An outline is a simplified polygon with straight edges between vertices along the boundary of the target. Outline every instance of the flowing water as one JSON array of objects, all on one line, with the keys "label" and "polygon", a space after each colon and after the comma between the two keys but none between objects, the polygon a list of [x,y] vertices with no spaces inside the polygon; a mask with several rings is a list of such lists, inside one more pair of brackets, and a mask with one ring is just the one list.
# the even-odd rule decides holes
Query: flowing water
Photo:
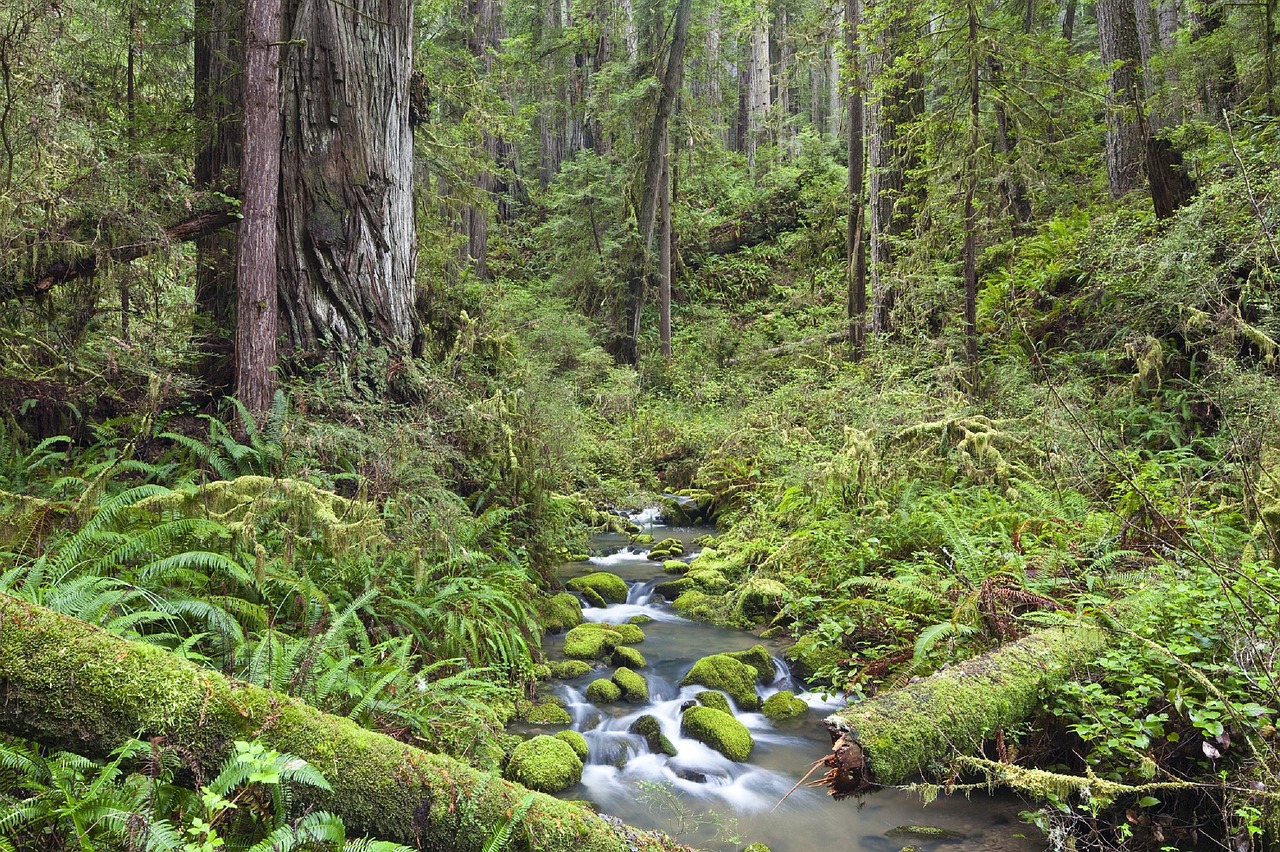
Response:
[{"label": "flowing water", "polygon": [[[589,682],[610,675],[611,669],[597,669],[583,678],[553,683],[552,688],[566,703],[575,729],[585,735],[590,751],[581,783],[561,794],[562,798],[588,800],[603,812],[640,827],[664,830],[682,841],[707,849],[736,850],[751,842],[764,842],[775,852],[822,850],[893,852],[908,846],[924,849],[1028,852],[1045,848],[1036,830],[1018,820],[1019,803],[1007,797],[942,797],[925,807],[912,793],[886,789],[859,801],[833,801],[822,788],[793,787],[830,749],[830,738],[820,720],[840,705],[839,699],[811,692],[794,682],[780,656],[781,645],[762,642],[775,656],[778,673],[773,682],[759,689],[762,698],[788,688],[811,705],[807,716],[775,726],[759,713],[734,712],[752,733],[756,744],[747,763],[736,763],[699,742],[680,737],[680,707],[706,687],[678,685],[697,659],[708,654],[744,650],[762,641],[754,635],[682,619],[651,589],[669,576],[639,548],[628,548],[622,536],[599,536],[592,543],[603,555],[563,566],[562,580],[599,570],[613,572],[628,582],[630,591],[627,603],[583,610],[586,621],[620,623],[639,614],[654,620],[641,626],[647,638],[635,647],[643,653],[651,703],[644,706],[621,703],[599,707],[583,697]],[[626,731],[634,720],[645,713],[655,716],[679,753],[674,757],[650,753],[643,738]],[[709,529],[659,527],[655,513],[647,512],[633,519],[658,538],[675,537],[686,543],[686,560],[695,552],[690,543]],[[946,829],[952,836],[934,839],[894,829],[923,825]],[[545,643],[550,657],[559,659],[560,640],[549,635]]]}]

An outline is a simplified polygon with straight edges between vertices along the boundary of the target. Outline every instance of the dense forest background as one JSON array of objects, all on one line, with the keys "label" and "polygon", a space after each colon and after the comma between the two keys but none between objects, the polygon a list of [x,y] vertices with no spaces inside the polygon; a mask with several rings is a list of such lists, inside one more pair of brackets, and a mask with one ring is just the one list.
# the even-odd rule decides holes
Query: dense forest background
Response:
[{"label": "dense forest background", "polygon": [[[982,757],[937,755],[942,777],[1011,785],[1055,848],[1259,848],[1280,843],[1277,637],[1280,633],[1280,428],[1277,195],[1280,190],[1276,1],[1189,0],[830,2],[715,0],[380,0],[10,0],[0,11],[0,580],[5,602],[60,612],[489,772],[501,769],[518,739],[503,726],[532,712],[544,631],[572,626],[554,572],[596,528],[625,529],[614,509],[663,502],[673,520],[715,520],[719,539],[682,579],[676,606],[691,616],[794,638],[793,663],[813,684],[867,698],[1041,630],[1096,623],[1111,641]],[[70,708],[0,712],[1,848],[302,848],[384,829],[317,792],[337,816],[290,811],[290,791],[329,789],[319,771],[252,736],[197,746],[130,740],[143,726],[48,736]],[[529,802],[488,811],[478,786],[428,836],[464,849],[531,843]],[[13,690],[26,653],[5,625],[0,680]]]}]

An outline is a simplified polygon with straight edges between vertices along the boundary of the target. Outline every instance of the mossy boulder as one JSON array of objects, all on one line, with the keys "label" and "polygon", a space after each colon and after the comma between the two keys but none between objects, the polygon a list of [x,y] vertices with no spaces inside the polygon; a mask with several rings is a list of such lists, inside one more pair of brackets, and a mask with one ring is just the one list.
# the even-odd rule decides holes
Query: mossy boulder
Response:
[{"label": "mossy boulder", "polygon": [[541,598],[539,609],[539,621],[549,633],[561,633],[583,623],[582,608],[580,601],[572,594],[568,592],[563,592],[553,596]]},{"label": "mossy boulder", "polygon": [[552,675],[551,667],[546,664],[538,663],[533,665],[531,674],[534,680],[541,682],[550,679]]},{"label": "mossy boulder", "polygon": [[694,563],[685,577],[702,590],[713,593],[723,593],[730,589],[731,583],[721,570],[715,567]]},{"label": "mossy boulder", "polygon": [[660,583],[655,586],[653,591],[668,600],[673,600],[683,593],[692,589],[695,585],[693,581],[686,577],[676,579]]},{"label": "mossy boulder", "polygon": [[655,543],[655,538],[652,534],[646,533],[637,533],[639,534],[634,534],[629,537],[630,543],[638,545],[651,544]]},{"label": "mossy boulder", "polygon": [[637,614],[629,618],[626,623],[632,625],[640,625],[647,624],[653,621],[653,617],[643,614]]},{"label": "mossy boulder", "polygon": [[649,692],[646,680],[642,675],[626,667],[620,667],[615,672],[612,678],[613,683],[619,688],[622,698],[630,703],[638,704],[649,703]]},{"label": "mossy boulder", "polygon": [[702,705],[718,709],[726,713],[732,713],[732,709],[726,696],[719,692],[710,690],[700,692],[695,695],[695,699]]},{"label": "mossy boulder", "polygon": [[771,682],[776,674],[776,667],[771,654],[763,645],[757,644],[751,648],[744,651],[731,652],[725,655],[753,667],[757,670],[757,678],[766,683]]},{"label": "mossy boulder", "polygon": [[507,779],[537,791],[553,794],[566,789],[581,781],[583,762],[569,743],[562,739],[550,736],[540,735],[522,743],[513,752],[504,774]]},{"label": "mossy boulder", "polygon": [[607,704],[615,702],[621,698],[622,690],[611,680],[602,678],[594,681],[588,685],[585,694],[588,700],[596,704]]},{"label": "mossy boulder", "polygon": [[611,659],[612,666],[623,666],[633,668],[644,668],[647,664],[645,658],[638,650],[629,646],[621,645],[614,648]]},{"label": "mossy boulder", "polygon": [[643,641],[644,635],[640,627],[631,624],[613,625],[589,622],[578,626],[569,631],[565,636],[564,649],[565,656],[573,659],[584,660],[602,659],[609,655],[616,646],[626,644],[632,644]]},{"label": "mossy boulder", "polygon": [[747,728],[733,716],[717,709],[704,706],[694,706],[682,713],[681,731],[684,736],[697,740],[722,753],[731,760],[742,762],[747,760],[754,746],[754,740]]},{"label": "mossy boulder", "polygon": [[573,719],[558,699],[554,699],[538,704],[521,700],[517,706],[517,712],[520,718],[532,725],[570,725]]},{"label": "mossy boulder", "polygon": [[681,682],[681,685],[699,684],[727,693],[741,710],[755,710],[759,705],[759,700],[755,691],[756,669],[725,654],[716,654],[699,659]]},{"label": "mossy boulder", "polygon": [[589,588],[584,588],[579,590],[588,606],[596,608],[606,608],[608,603],[595,589]]},{"label": "mossy boulder", "polygon": [[755,622],[769,621],[780,613],[783,607],[787,590],[783,583],[775,579],[752,577],[740,589],[737,596],[736,609],[739,615],[748,621]]},{"label": "mossy boulder", "polygon": [[681,560],[674,559],[670,559],[663,562],[663,571],[668,574],[682,575],[688,572],[690,564]]},{"label": "mossy boulder", "polygon": [[722,598],[696,589],[692,589],[679,595],[671,604],[676,611],[687,617],[712,622],[719,622],[722,611]]},{"label": "mossy boulder", "polygon": [[837,665],[846,655],[841,648],[823,644],[813,635],[804,635],[799,638],[793,646],[785,651],[783,656],[792,663],[792,673],[804,680],[811,680],[817,671]]},{"label": "mossy boulder", "polygon": [[651,547],[646,559],[656,561],[666,561],[684,554],[684,547],[682,542],[675,538],[666,538]]},{"label": "mossy boulder", "polygon": [[770,696],[763,702],[762,711],[769,720],[775,723],[803,716],[808,712],[808,705],[789,691],[784,690]]},{"label": "mossy boulder", "polygon": [[584,736],[580,732],[569,730],[556,733],[553,737],[564,741],[570,745],[579,759],[585,763],[589,753],[589,746]]},{"label": "mossy boulder", "polygon": [[660,721],[655,717],[647,714],[636,719],[628,728],[629,732],[644,737],[651,752],[665,754],[669,756],[676,756],[677,750],[673,743],[663,734]]},{"label": "mossy boulder", "polygon": [[935,841],[960,840],[965,838],[965,834],[937,826],[918,824],[910,824],[896,827],[885,832],[886,837],[895,838],[917,839]]},{"label": "mossy boulder", "polygon": [[659,507],[664,523],[674,526],[683,526],[712,520],[715,496],[706,490],[690,488],[662,496]]},{"label": "mossy boulder", "polygon": [[743,852],[771,852],[770,848],[765,843],[756,842],[744,847]]},{"label": "mossy boulder", "polygon": [[573,679],[584,676],[592,671],[592,666],[584,660],[570,659],[571,660],[560,661],[550,664],[551,676],[557,679],[564,680]]},{"label": "mossy boulder", "polygon": [[628,588],[626,582],[616,575],[609,572],[594,572],[589,574],[569,580],[566,584],[566,588],[587,596],[588,590],[595,593],[599,598],[610,603],[625,603],[628,596]]}]

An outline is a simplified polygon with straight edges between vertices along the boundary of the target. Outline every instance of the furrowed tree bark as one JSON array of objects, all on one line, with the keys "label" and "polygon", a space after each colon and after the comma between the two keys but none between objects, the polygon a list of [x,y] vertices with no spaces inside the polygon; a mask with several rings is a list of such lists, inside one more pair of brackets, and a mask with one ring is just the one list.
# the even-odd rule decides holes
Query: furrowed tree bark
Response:
[{"label": "furrowed tree bark", "polygon": [[660,252],[659,274],[660,284],[660,341],[661,355],[665,361],[670,362],[672,355],[672,333],[671,320],[672,298],[672,258],[673,252],[671,210],[671,174],[670,135],[668,127],[664,132],[661,149],[663,162],[659,186]]},{"label": "furrowed tree bark", "polygon": [[280,261],[283,328],[295,353],[311,361],[335,354],[351,363],[361,350],[381,346],[397,352],[415,346],[419,333],[415,305],[416,238],[411,186],[413,161],[409,90],[412,70],[413,4],[408,0],[288,0],[286,12],[290,25],[283,72],[285,126],[283,146]]},{"label": "furrowed tree bark", "polygon": [[861,360],[865,353],[867,305],[866,257],[863,236],[865,200],[865,133],[863,115],[861,59],[859,48],[859,29],[861,14],[861,0],[845,0],[845,43],[848,64],[846,85],[848,93],[847,175],[850,206],[847,219],[846,254],[848,289],[847,303],[848,337],[854,360]]},{"label": "furrowed tree bark", "polygon": [[243,219],[238,237],[236,274],[237,308],[234,354],[236,396],[250,413],[257,416],[269,410],[275,387],[278,317],[277,280],[277,232],[280,173],[281,116],[279,106],[279,45],[282,26],[280,0],[248,0],[245,9],[245,66],[243,70],[244,132],[241,168],[241,211]]},{"label": "furrowed tree bark", "polygon": [[746,150],[749,170],[754,174],[757,151],[767,132],[767,116],[771,106],[771,80],[769,54],[769,9],[766,3],[757,3],[754,13],[755,21],[750,34],[750,57],[748,69],[749,85],[748,89]]},{"label": "furrowed tree bark", "polygon": [[[0,597],[0,730],[55,748],[101,758],[133,736],[178,746],[211,778],[231,751],[233,741],[261,738],[276,749],[304,758],[323,773],[333,789],[300,788],[293,794],[299,805],[332,811],[342,817],[348,830],[425,849],[481,850],[492,830],[506,823],[527,791],[450,758],[424,752],[277,693],[236,682],[151,646],[123,640],[101,629],[5,595]],[[587,809],[536,793],[520,827],[540,852],[615,852],[688,849],[667,838],[640,832],[607,821]]]},{"label": "furrowed tree bark", "polygon": [[1110,194],[1117,198],[1139,187],[1143,178],[1142,167],[1145,156],[1145,143],[1140,116],[1143,94],[1140,66],[1140,45],[1136,19],[1132,0],[1098,0],[1095,7],[1101,59],[1110,72],[1106,109],[1106,164]]},{"label": "furrowed tree bark", "polygon": [[825,719],[835,744],[825,763],[828,768],[825,783],[836,798],[859,793],[875,786],[896,784],[945,760],[958,750],[979,751],[984,740],[1034,714],[1044,691],[1063,682],[1107,645],[1109,635],[1100,628],[1082,625],[1043,630],[914,683],[850,706]]},{"label": "furrowed tree bark", "polygon": [[966,158],[966,181],[964,215],[964,316],[965,360],[970,372],[970,385],[976,391],[978,354],[976,317],[977,283],[976,259],[977,251],[977,215],[975,200],[978,181],[978,159],[980,140],[980,105],[979,72],[981,61],[978,34],[979,21],[975,0],[968,0],[966,5],[969,41],[968,93],[969,99],[969,148]]}]

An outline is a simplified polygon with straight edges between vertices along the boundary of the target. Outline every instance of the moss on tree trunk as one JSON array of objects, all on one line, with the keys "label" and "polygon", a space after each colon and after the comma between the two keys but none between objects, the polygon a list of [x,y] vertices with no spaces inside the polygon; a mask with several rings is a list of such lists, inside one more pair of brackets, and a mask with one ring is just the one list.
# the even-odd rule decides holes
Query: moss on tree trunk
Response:
[{"label": "moss on tree trunk", "polygon": [[842,796],[859,792],[878,784],[895,784],[933,764],[945,763],[956,751],[979,749],[983,741],[1005,728],[1023,721],[1035,712],[1045,691],[1065,681],[1077,667],[1095,656],[1107,644],[1107,633],[1092,626],[1043,630],[900,689],[887,692],[837,712],[826,720],[835,744],[826,761],[829,771],[825,779],[833,795]]},{"label": "moss on tree trunk", "polygon": [[[224,761],[233,740],[260,737],[276,749],[302,757],[324,772],[333,791],[298,790],[299,803],[330,810],[342,816],[349,830],[428,849],[480,850],[493,830],[510,819],[526,790],[449,758],[424,752],[283,695],[225,678],[152,646],[123,640],[98,628],[5,595],[0,595],[0,729],[50,746],[101,758],[130,737],[157,738],[183,749],[210,775]],[[526,846],[544,851],[686,849],[669,839],[638,832],[577,806],[538,794],[514,835],[526,837]]]}]

